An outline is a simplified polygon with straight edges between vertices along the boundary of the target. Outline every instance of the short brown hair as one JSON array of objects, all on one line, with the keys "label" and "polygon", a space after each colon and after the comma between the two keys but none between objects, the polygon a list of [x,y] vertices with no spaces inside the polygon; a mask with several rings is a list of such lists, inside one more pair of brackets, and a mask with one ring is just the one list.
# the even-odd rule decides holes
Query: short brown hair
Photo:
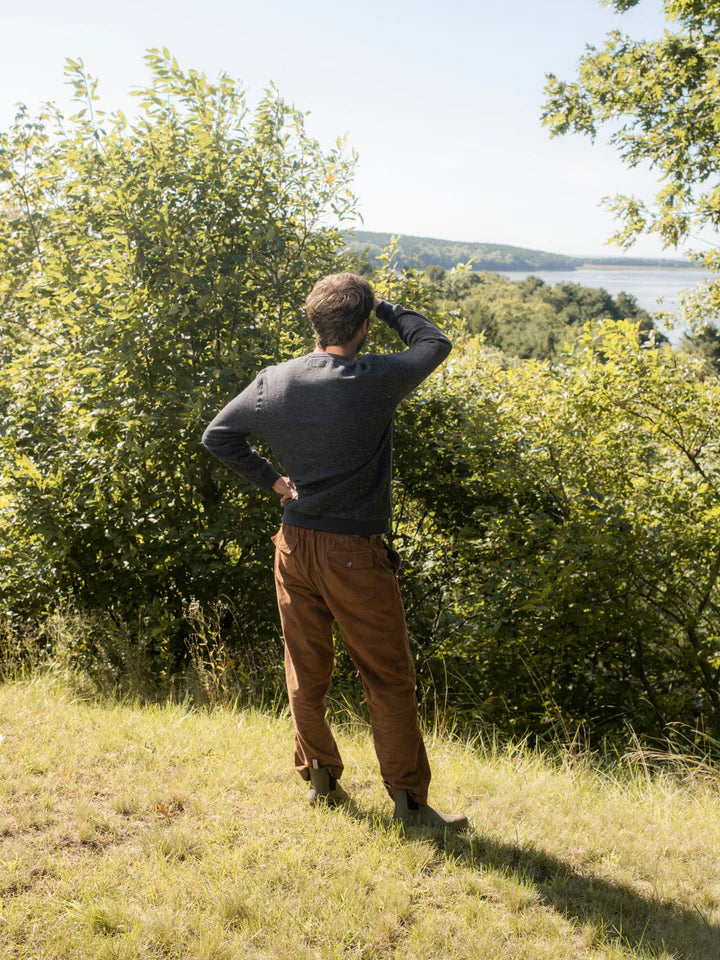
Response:
[{"label": "short brown hair", "polygon": [[352,340],[365,320],[369,318],[374,305],[375,297],[373,289],[368,281],[363,277],[350,272],[343,272],[326,276],[316,283],[306,300],[306,312],[315,332],[319,346],[343,345]]}]

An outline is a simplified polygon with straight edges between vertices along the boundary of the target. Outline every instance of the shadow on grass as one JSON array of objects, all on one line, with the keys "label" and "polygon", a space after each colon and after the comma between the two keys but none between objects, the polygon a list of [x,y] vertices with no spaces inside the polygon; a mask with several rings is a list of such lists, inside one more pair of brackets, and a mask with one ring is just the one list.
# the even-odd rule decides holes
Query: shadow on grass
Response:
[{"label": "shadow on grass", "polygon": [[664,951],[684,960],[717,960],[720,956],[720,927],[707,921],[699,912],[671,902],[645,896],[627,885],[610,881],[591,874],[580,873],[565,862],[531,845],[517,845],[500,842],[469,829],[457,835],[433,836],[432,841],[440,851],[476,870],[490,868],[532,882],[542,902],[570,920],[595,925],[600,940],[610,945],[613,941],[633,950],[651,951],[659,955]]},{"label": "shadow on grass", "polygon": [[[720,956],[720,926],[708,922],[700,912],[672,902],[645,896],[627,885],[610,881],[591,874],[580,873],[565,862],[533,846],[503,843],[469,828],[456,834],[425,828],[410,828],[401,832],[408,840],[429,839],[441,854],[478,871],[491,869],[533,884],[541,902],[566,918],[581,924],[590,924],[596,928],[599,942],[609,946],[614,943],[638,952],[643,956],[668,953],[678,960],[718,960]],[[379,823],[392,824],[392,819],[376,810],[372,815],[352,804],[346,808],[350,815],[374,825]]]}]

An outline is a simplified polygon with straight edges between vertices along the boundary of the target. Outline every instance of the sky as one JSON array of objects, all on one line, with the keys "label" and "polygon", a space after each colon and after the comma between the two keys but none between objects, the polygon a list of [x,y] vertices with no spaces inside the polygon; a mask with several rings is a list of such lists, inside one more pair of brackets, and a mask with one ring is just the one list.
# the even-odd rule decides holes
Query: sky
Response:
[{"label": "sky", "polygon": [[[577,256],[621,255],[619,248],[605,246],[616,222],[599,201],[620,191],[651,199],[655,180],[650,170],[627,170],[602,134],[594,144],[579,135],[551,139],[540,121],[546,72],[571,81],[586,44],[601,45],[608,31],[619,28],[636,40],[660,37],[665,26],[661,0],[644,0],[623,16],[595,0],[433,0],[312,0],[304,4],[283,0],[195,0],[126,0],[122,5],[101,0],[36,0],[27,7],[0,0],[0,35],[4,38],[0,70],[0,130],[8,127],[19,101],[35,111],[44,100],[55,101],[69,114],[75,111],[63,75],[65,58],[81,58],[98,83],[102,109],[134,114],[138,102],[128,92],[150,78],[143,56],[150,47],[167,47],[183,68],[194,68],[213,78],[224,71],[239,81],[253,105],[272,81],[285,99],[307,113],[306,128],[328,150],[340,134],[359,155],[353,185],[363,219],[358,229],[477,242],[504,243]],[[629,254],[635,256],[677,256],[652,237],[640,239]]]}]

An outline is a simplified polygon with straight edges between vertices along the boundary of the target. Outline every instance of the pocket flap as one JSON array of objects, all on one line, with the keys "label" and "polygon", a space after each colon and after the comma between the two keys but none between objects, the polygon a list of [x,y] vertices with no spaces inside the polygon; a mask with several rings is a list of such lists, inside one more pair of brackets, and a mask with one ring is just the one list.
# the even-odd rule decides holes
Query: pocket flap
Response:
[{"label": "pocket flap", "polygon": [[345,551],[336,550],[327,552],[327,564],[335,568],[350,569],[367,569],[373,567],[373,554],[369,551],[363,551],[361,552],[350,550]]},{"label": "pocket flap", "polygon": [[296,535],[279,532],[271,538],[277,549],[283,553],[288,554],[292,553],[298,543],[298,539]]}]

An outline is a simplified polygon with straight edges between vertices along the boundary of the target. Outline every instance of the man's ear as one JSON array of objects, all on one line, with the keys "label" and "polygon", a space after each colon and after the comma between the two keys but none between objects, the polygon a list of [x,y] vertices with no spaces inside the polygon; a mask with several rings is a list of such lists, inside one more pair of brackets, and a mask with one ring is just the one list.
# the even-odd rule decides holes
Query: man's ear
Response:
[{"label": "man's ear", "polygon": [[354,339],[361,339],[367,336],[369,329],[369,318],[367,318],[361,325],[357,330]]}]

